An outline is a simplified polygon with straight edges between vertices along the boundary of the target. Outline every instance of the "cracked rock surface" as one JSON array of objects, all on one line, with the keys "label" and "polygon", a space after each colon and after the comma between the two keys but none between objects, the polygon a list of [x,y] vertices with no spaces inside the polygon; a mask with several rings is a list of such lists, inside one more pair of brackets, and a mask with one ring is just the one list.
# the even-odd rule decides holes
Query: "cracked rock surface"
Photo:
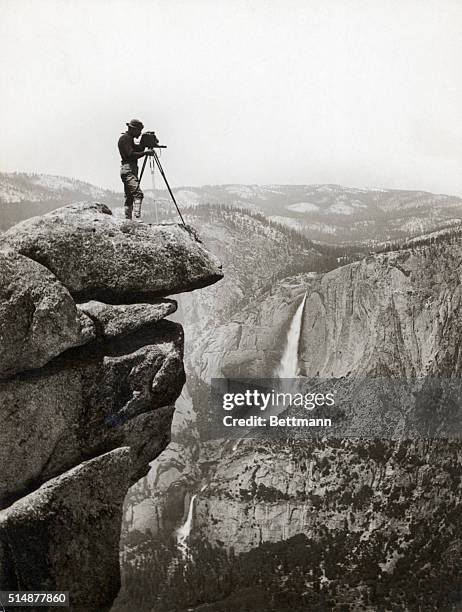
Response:
[{"label": "cracked rock surface", "polygon": [[43,266],[17,253],[10,248],[0,250],[0,377],[12,375],[19,371],[41,367],[54,357],[69,348],[83,344],[94,338],[93,325],[86,315],[78,311],[73,299],[65,287]]},{"label": "cracked rock surface", "polygon": [[150,323],[155,323],[170,314],[176,311],[177,305],[174,300],[154,300],[150,303],[119,305],[106,304],[95,300],[78,304],[78,308],[83,314],[91,319],[95,326],[98,334],[105,338],[113,338],[128,334]]},{"label": "cracked rock surface", "polygon": [[0,461],[3,467],[0,477],[0,590],[69,590],[74,611],[108,611],[120,585],[118,551],[123,501],[129,487],[148,472],[150,462],[168,446],[175,404],[185,381],[183,362],[184,338],[182,326],[164,318],[176,310],[176,302],[164,296],[205,286],[222,278],[221,265],[203,246],[193,229],[175,225],[152,226],[116,219],[104,204],[74,204],[18,224],[0,237]]},{"label": "cracked rock surface", "polygon": [[156,297],[189,291],[206,286],[221,279],[223,275],[218,259],[206,250],[192,228],[173,224],[152,226],[115,218],[107,206],[97,203],[85,203],[67,206],[44,215],[23,221],[6,232],[0,240],[0,245],[9,245],[18,252],[44,265],[68,288],[71,294],[82,299],[98,299],[115,303],[141,301],[143,297]]}]

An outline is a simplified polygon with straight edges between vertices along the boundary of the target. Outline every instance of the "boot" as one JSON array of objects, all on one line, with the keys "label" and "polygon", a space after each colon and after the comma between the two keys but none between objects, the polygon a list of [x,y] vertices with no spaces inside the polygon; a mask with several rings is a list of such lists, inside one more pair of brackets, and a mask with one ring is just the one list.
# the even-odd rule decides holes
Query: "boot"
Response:
[{"label": "boot", "polygon": [[141,211],[142,199],[135,199],[133,205],[134,216],[137,221],[141,223]]}]

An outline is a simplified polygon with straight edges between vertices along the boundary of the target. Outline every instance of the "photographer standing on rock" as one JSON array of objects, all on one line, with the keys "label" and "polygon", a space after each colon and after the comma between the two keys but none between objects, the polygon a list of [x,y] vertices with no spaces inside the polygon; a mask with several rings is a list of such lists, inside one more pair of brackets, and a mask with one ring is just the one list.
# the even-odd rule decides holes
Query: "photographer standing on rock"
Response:
[{"label": "photographer standing on rock", "polygon": [[152,151],[144,151],[145,147],[142,135],[140,144],[135,144],[134,139],[140,137],[143,127],[143,123],[139,120],[133,119],[127,124],[127,131],[121,135],[118,141],[118,147],[121,158],[121,166],[120,175],[124,185],[125,199],[125,218],[132,219],[133,209],[135,218],[139,220],[141,217],[141,206],[144,195],[140,187],[138,176],[138,159],[147,155],[152,155]]}]

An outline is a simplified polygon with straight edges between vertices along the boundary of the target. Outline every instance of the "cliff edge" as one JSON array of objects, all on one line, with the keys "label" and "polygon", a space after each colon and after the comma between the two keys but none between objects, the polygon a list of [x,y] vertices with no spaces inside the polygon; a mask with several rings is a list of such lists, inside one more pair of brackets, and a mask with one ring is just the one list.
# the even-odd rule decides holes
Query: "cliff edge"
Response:
[{"label": "cliff edge", "polygon": [[74,204],[17,224],[0,237],[0,461],[5,468],[0,476],[0,590],[69,590],[72,610],[108,610],[120,586],[118,550],[123,501],[128,488],[148,471],[150,462],[168,445],[174,406],[185,380],[183,364],[183,328],[164,318],[176,310],[176,302],[165,296],[208,286],[223,277],[219,261],[205,249],[192,228],[174,225],[149,226],[115,218],[104,204]]}]

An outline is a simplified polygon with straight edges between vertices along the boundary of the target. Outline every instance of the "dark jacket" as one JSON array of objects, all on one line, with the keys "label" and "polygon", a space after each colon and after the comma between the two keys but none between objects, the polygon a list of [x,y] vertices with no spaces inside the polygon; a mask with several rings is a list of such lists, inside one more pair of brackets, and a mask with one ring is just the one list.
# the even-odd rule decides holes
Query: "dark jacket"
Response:
[{"label": "dark jacket", "polygon": [[118,141],[118,147],[121,158],[121,163],[124,164],[126,163],[131,164],[137,164],[138,158],[133,156],[133,152],[141,152],[145,149],[141,144],[137,145],[135,144],[134,139],[128,132],[124,132],[120,137]]}]

